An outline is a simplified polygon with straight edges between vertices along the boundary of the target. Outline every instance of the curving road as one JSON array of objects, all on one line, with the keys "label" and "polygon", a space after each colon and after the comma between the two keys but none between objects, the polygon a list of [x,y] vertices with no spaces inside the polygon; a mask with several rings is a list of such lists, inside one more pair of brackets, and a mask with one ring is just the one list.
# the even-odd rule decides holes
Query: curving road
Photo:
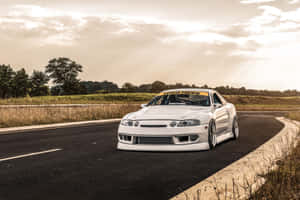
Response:
[{"label": "curving road", "polygon": [[[231,140],[220,145],[213,151],[208,151],[184,153],[173,153],[127,152],[117,151],[115,147],[117,142],[116,134],[118,123],[113,123],[76,127],[61,128],[53,130],[44,130],[4,135],[0,135],[0,200],[68,200],[84,200],[95,199],[111,200],[118,199],[127,200],[168,199],[211,175],[252,151],[269,139],[282,129],[283,125],[268,115],[250,114],[244,113],[239,115],[241,136],[238,141]],[[37,153],[33,155],[29,153]],[[22,155],[20,158],[16,157]]]}]

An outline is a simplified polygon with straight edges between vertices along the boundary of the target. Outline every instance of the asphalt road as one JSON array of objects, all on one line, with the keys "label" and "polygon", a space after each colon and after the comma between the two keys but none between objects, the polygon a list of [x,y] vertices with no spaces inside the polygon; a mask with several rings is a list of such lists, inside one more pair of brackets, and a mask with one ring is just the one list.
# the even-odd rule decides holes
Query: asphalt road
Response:
[{"label": "asphalt road", "polygon": [[270,116],[254,114],[240,114],[239,118],[241,135],[238,141],[231,140],[220,145],[212,151],[181,153],[125,152],[116,150],[117,139],[116,134],[118,124],[114,123],[77,127],[62,128],[51,130],[36,131],[4,135],[0,135],[0,160],[6,158],[54,149],[62,149],[53,152],[16,159],[0,161],[0,200],[75,200],[104,199],[113,200],[118,199],[127,200],[167,199],[177,194],[206,178],[252,151],[269,139],[281,130],[283,125]]}]

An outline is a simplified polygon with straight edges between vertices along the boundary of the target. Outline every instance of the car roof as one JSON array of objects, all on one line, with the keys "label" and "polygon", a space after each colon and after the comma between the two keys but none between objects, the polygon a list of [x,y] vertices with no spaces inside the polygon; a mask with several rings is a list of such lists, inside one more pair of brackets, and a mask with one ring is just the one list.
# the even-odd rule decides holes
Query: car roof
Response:
[{"label": "car roof", "polygon": [[216,91],[212,89],[208,89],[194,88],[184,88],[180,89],[174,89],[166,90],[162,91],[162,93],[169,92],[179,92],[181,91],[190,92],[188,91],[193,92],[204,92],[211,93],[216,92]]}]

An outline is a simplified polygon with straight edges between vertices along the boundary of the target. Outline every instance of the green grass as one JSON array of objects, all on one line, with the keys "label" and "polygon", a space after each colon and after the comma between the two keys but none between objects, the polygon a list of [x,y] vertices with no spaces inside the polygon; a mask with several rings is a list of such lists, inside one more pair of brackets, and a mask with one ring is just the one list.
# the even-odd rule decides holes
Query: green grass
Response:
[{"label": "green grass", "polygon": [[155,96],[155,94],[151,93],[111,93],[107,94],[102,94],[80,95],[57,96],[28,97],[22,98],[0,99],[0,105],[30,105],[51,104],[97,104],[118,103],[116,104],[123,103],[128,103],[145,102],[149,100]]}]

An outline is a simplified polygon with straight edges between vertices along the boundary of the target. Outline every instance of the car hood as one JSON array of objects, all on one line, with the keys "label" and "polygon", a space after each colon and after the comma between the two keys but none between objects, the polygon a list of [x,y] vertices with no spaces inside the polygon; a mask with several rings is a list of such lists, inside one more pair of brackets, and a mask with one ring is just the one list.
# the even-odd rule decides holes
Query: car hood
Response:
[{"label": "car hood", "polygon": [[136,112],[132,113],[131,113],[126,117],[127,119],[136,120],[154,120],[158,119],[162,120],[166,119],[167,120],[173,120],[194,119],[199,119],[204,117],[210,114],[211,112],[211,108],[209,107],[192,106],[188,105],[187,106],[183,105],[166,105],[162,106],[149,106],[142,109]]}]

